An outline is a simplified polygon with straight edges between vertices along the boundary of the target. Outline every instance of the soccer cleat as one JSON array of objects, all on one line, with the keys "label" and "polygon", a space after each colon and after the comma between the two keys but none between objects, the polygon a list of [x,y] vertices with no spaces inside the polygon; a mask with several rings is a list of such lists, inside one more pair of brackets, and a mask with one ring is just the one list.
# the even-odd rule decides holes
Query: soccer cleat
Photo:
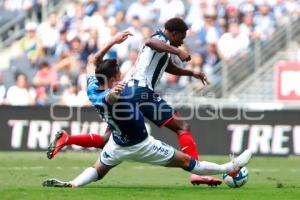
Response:
[{"label": "soccer cleat", "polygon": [[65,182],[55,179],[48,179],[42,183],[42,186],[45,187],[68,187],[72,188],[73,187],[71,183],[67,182]]},{"label": "soccer cleat", "polygon": [[54,140],[50,143],[48,147],[47,154],[48,159],[51,159],[55,157],[64,146],[65,146],[69,136],[67,132],[63,130],[56,132],[56,134]]},{"label": "soccer cleat", "polygon": [[237,157],[235,159],[233,156],[232,161],[234,169],[233,172],[227,173],[228,175],[233,177],[237,176],[238,173],[242,167],[246,166],[249,162],[252,156],[252,154],[251,150],[248,149],[246,150],[241,154]]},{"label": "soccer cleat", "polygon": [[205,184],[212,187],[215,186],[217,186],[221,184],[222,182],[222,180],[211,176],[201,176],[194,174],[192,174],[190,178],[190,180],[191,184],[196,185]]}]

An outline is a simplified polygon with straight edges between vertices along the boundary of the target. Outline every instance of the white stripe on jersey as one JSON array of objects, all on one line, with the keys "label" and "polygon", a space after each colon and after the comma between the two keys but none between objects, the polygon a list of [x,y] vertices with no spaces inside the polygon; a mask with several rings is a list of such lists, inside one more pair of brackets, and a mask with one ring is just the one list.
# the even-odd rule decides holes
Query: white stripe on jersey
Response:
[{"label": "white stripe on jersey", "polygon": [[[140,83],[140,85],[147,85],[150,89],[154,90],[155,87],[159,81],[161,77],[167,66],[169,58],[170,57],[168,53],[162,52],[158,52],[154,50],[147,46],[144,46],[139,55],[132,73],[131,79],[138,80]],[[152,38],[158,39],[168,44],[169,44],[169,42],[162,31],[159,30],[154,34]]]}]

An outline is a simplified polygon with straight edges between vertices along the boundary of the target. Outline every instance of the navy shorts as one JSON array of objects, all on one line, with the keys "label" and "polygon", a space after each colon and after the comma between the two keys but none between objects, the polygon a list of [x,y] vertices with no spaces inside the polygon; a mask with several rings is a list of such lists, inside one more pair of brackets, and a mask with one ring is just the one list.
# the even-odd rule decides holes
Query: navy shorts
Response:
[{"label": "navy shorts", "polygon": [[121,94],[122,101],[126,101],[132,103],[137,109],[141,111],[144,116],[145,117],[151,121],[156,125],[160,127],[164,126],[165,125],[172,120],[176,112],[176,110],[171,107],[165,100],[161,98],[159,94],[156,93],[147,87],[139,87],[136,80],[133,86],[129,86],[127,85]]}]

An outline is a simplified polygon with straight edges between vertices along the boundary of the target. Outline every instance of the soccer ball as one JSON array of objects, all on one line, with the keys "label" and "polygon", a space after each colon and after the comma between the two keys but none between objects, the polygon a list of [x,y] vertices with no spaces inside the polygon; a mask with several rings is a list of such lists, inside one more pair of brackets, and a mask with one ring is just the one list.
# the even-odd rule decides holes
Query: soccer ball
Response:
[{"label": "soccer ball", "polygon": [[247,182],[248,178],[248,171],[246,167],[242,167],[237,175],[238,176],[233,177],[228,175],[225,173],[223,175],[223,180],[225,184],[232,188],[237,188],[241,187]]}]

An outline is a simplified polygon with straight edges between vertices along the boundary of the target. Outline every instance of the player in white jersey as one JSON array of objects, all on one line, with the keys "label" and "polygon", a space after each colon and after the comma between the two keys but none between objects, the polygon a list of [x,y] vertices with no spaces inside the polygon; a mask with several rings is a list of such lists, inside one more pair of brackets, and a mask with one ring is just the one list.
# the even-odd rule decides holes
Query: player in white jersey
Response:
[{"label": "player in white jersey", "polygon": [[[160,97],[155,91],[155,89],[163,73],[166,72],[179,76],[191,76],[197,79],[200,79],[204,85],[209,84],[205,74],[201,72],[197,73],[190,70],[184,69],[175,65],[170,58],[171,54],[179,57],[181,61],[188,61],[191,59],[189,53],[177,47],[182,45],[185,38],[188,27],[184,21],[179,18],[172,18],[167,21],[164,26],[164,30],[159,30],[154,33],[151,38],[147,39],[143,48],[139,54],[130,80],[128,86],[133,88],[133,100],[139,105],[139,109],[143,114],[147,118],[159,127],[165,126],[177,134],[178,141],[182,151],[195,159],[198,159],[198,154],[197,147],[188,124],[184,121],[180,119],[179,114]],[[221,183],[220,179],[212,177],[202,177],[191,175],[191,182],[196,184],[209,183],[217,184]]]}]

